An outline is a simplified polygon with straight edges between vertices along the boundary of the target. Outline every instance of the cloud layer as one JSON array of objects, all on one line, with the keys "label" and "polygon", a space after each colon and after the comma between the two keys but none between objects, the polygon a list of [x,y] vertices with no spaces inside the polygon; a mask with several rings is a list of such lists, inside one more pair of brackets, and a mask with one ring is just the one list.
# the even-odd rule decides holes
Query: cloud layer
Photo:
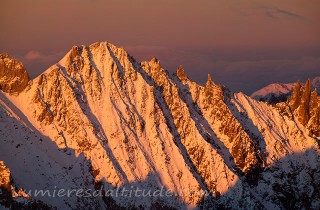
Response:
[{"label": "cloud layer", "polygon": [[65,53],[63,52],[51,52],[43,53],[39,51],[35,50],[30,50],[23,55],[19,57],[23,63],[26,67],[30,76],[33,78],[37,76],[42,72],[52,65],[53,65],[59,61],[63,57]]}]

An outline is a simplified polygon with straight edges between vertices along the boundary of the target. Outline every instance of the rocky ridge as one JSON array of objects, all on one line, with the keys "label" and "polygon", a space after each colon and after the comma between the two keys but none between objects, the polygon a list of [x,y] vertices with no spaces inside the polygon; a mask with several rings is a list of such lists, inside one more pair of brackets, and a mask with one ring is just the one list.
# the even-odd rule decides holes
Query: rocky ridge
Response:
[{"label": "rocky ridge", "polygon": [[300,123],[304,126],[309,129],[309,135],[313,137],[320,137],[320,97],[317,93],[317,89],[312,90],[311,87],[310,80],[307,80],[304,86],[298,81],[295,85],[294,91],[289,99],[285,103],[281,103],[277,104],[281,111],[282,111],[288,116]]},{"label": "rocky ridge", "polygon": [[[48,138],[57,148],[52,150],[60,150],[67,154],[71,152],[76,156],[83,155],[86,159],[81,161],[90,165],[90,170],[83,167],[83,176],[94,183],[95,188],[101,188],[106,191],[118,187],[131,187],[157,190],[163,186],[173,191],[175,196],[163,199],[147,198],[142,199],[123,197],[103,198],[104,205],[100,200],[90,202],[102,208],[111,205],[119,205],[125,208],[161,208],[210,208],[279,209],[293,207],[308,207],[316,209],[319,204],[318,193],[306,194],[303,200],[298,199],[304,192],[320,186],[315,177],[319,164],[317,139],[307,134],[312,127],[305,126],[311,120],[315,120],[314,112],[305,124],[297,124],[293,118],[276,107],[257,101],[242,93],[233,93],[225,87],[214,83],[209,75],[204,87],[191,81],[181,65],[172,76],[162,67],[159,60],[155,58],[148,62],[139,63],[124,50],[106,42],[102,42],[86,46],[74,46],[61,61],[51,67],[30,83],[30,87],[23,90],[18,96],[2,93],[1,103],[4,108],[13,112],[12,117],[26,125],[30,123],[35,130]],[[293,179],[297,182],[301,174],[307,181],[295,186],[298,191],[290,204],[278,191]],[[301,96],[306,94],[299,93],[299,103],[291,103],[296,109],[308,99],[308,104],[315,104],[313,97]],[[77,208],[75,204],[69,201],[71,208]],[[13,107],[18,108],[23,113],[17,113]],[[5,161],[15,158],[8,155]],[[47,185],[54,185],[54,179]],[[283,183],[280,178],[286,177]],[[204,191],[210,194],[204,196]],[[82,202],[81,207],[87,206]],[[54,205],[54,200],[49,204]]]}]

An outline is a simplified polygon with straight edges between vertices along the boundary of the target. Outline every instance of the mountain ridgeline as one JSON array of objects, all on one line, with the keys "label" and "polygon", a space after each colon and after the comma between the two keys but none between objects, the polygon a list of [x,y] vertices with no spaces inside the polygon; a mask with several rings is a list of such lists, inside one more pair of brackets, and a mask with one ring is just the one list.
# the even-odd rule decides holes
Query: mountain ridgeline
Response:
[{"label": "mountain ridgeline", "polygon": [[277,106],[289,117],[293,120],[297,120],[299,122],[308,129],[309,135],[315,137],[320,136],[320,97],[318,96],[317,89],[315,89],[312,92],[310,81],[308,79],[303,87],[299,81],[298,81],[295,86],[292,94],[290,98],[284,103],[279,103]]},{"label": "mountain ridgeline", "polygon": [[[0,67],[0,77],[2,92],[0,90],[0,134],[1,138],[0,159],[11,170],[11,177],[18,188],[31,190],[42,189],[50,190],[60,188],[101,190],[105,192],[119,187],[123,189],[142,189],[154,191],[164,188],[173,192],[173,196],[145,196],[141,197],[131,196],[70,197],[26,196],[36,205],[36,201],[50,209],[192,209],[318,209],[320,205],[319,122],[319,97],[310,90],[308,83],[303,87],[297,85],[291,98],[287,101],[273,106],[253,99],[242,93],[234,93],[225,87],[214,83],[210,75],[204,86],[199,85],[189,79],[182,66],[178,67],[176,73],[170,74],[163,68],[157,58],[139,63],[123,49],[106,42],[101,42],[86,46],[74,46],[62,59],[36,78],[30,81],[23,71],[7,67],[12,61],[6,55]],[[0,199],[0,204],[8,208],[9,204]],[[11,82],[14,78],[5,75],[14,75],[20,79]],[[14,195],[11,200],[20,198]]]},{"label": "mountain ridgeline", "polygon": [[[292,94],[294,90],[297,83],[274,83],[266,86],[256,91],[251,94],[251,97],[259,101],[264,101],[271,104],[275,104],[281,102],[285,102]],[[320,76],[309,79],[309,84],[312,90],[316,89],[319,96],[320,84]],[[304,85],[306,84],[301,84],[299,81],[300,85]]]}]

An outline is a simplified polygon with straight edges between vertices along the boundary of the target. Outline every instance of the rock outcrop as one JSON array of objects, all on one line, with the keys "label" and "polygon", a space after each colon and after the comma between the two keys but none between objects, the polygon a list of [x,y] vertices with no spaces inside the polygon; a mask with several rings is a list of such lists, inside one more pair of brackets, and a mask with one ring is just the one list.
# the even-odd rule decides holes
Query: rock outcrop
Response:
[{"label": "rock outcrop", "polygon": [[30,79],[28,74],[23,64],[14,58],[9,58],[8,54],[4,53],[0,54],[0,90],[7,93],[11,93],[13,94],[22,92],[26,87],[27,86]]},{"label": "rock outcrop", "polygon": [[320,136],[320,98],[317,94],[317,90],[315,88],[312,92],[311,89],[310,80],[307,80],[304,86],[301,86],[300,82],[297,82],[294,91],[292,95],[287,102],[290,108],[290,111],[299,122],[310,130],[310,135],[318,137]]},{"label": "rock outcrop", "polygon": [[5,165],[3,161],[0,161],[0,187],[5,190],[11,192],[11,182],[10,171]]}]

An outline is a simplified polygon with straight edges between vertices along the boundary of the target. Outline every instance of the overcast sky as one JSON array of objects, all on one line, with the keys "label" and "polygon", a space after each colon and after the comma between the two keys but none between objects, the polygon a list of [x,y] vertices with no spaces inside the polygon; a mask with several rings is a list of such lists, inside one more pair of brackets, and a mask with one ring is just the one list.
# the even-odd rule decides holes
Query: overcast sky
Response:
[{"label": "overcast sky", "polygon": [[10,0],[1,2],[0,13],[0,52],[7,52],[12,56],[22,60],[32,77],[37,76],[47,68],[58,61],[74,45],[88,45],[98,41],[107,41],[124,48],[139,61],[149,60],[155,55],[160,60],[163,66],[173,72],[181,63],[191,79],[202,84],[206,81],[208,72],[212,75],[213,80],[226,86],[235,91],[243,91],[248,94],[272,82],[290,82],[320,75],[320,0],[184,0],[105,0]]}]

